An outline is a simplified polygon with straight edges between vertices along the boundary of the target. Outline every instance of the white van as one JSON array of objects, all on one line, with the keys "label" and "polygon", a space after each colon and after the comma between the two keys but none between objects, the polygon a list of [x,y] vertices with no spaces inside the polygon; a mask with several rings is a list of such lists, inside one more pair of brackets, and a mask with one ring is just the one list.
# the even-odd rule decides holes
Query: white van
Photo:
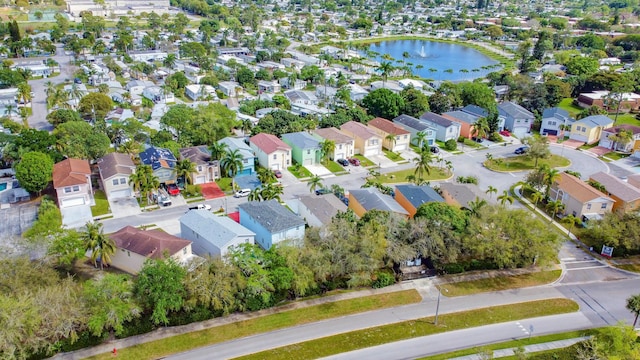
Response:
[{"label": "white van", "polygon": [[250,192],[251,194],[251,189],[242,189],[238,191],[234,194],[234,197],[238,198],[243,197],[249,196]]}]

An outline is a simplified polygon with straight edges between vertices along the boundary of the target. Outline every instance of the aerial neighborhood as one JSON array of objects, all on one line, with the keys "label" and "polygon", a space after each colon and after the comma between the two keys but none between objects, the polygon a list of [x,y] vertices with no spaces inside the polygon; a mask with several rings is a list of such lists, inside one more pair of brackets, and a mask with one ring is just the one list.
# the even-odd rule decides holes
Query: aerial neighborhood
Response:
[{"label": "aerial neighborhood", "polygon": [[[0,262],[8,271],[0,277],[0,359],[116,357],[170,359],[175,352],[196,360],[218,352],[228,357],[285,358],[293,351],[310,358],[333,356],[419,358],[469,348],[489,344],[482,356],[496,357],[500,348],[533,359],[544,349],[558,359],[640,359],[637,330],[640,300],[640,7],[634,2],[395,1],[219,1],[17,0],[0,8]],[[526,347],[499,343],[521,337],[501,337],[517,326],[527,339]],[[464,331],[479,337],[459,335],[455,341],[436,341],[429,333]],[[208,340],[187,345],[175,335],[205,331]],[[303,324],[313,330],[313,337],[294,330]],[[374,342],[368,331],[386,334]],[[228,327],[246,319],[252,326]],[[350,323],[333,327],[347,315]],[[414,345],[397,346],[410,338]]]}]

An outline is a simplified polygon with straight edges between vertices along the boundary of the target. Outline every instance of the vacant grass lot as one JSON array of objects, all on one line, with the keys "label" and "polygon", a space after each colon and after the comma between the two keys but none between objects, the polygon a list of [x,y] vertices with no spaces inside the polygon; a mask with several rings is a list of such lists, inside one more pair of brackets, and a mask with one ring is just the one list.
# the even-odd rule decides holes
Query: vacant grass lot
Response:
[{"label": "vacant grass lot", "polygon": [[[414,175],[416,169],[406,169],[398,171],[384,174],[382,174],[376,178],[383,183],[389,184],[394,183],[408,183],[407,176]],[[425,176],[424,180],[428,181],[433,180],[443,180],[449,178],[452,174],[446,169],[436,168],[432,168],[431,173]]]},{"label": "vacant grass lot", "polygon": [[[155,359],[172,354],[204,346],[211,345],[234,339],[280,329],[342,316],[379,309],[421,302],[422,299],[417,290],[408,290],[339,301],[287,311],[252,319],[215,327],[142,344],[127,348],[118,349],[118,356],[127,359]],[[110,353],[106,353],[88,359],[109,359],[114,356]]]},{"label": "vacant grass lot", "polygon": [[[535,161],[525,155],[521,155],[519,156],[487,160],[482,164],[489,169],[495,171],[515,171],[530,170],[534,169],[534,165]],[[569,166],[572,163],[567,159],[558,155],[552,155],[546,159],[538,159],[538,166],[545,164],[552,168]]]},{"label": "vacant grass lot", "polygon": [[568,299],[549,299],[473,310],[455,313],[440,315],[439,322],[447,326],[434,326],[434,318],[430,317],[356,331],[327,337],[258,353],[238,358],[245,360],[284,359],[300,360],[305,359],[313,359],[402,340],[424,336],[461,329],[534,317],[573,312],[579,309],[578,304]]},{"label": "vacant grass lot", "polygon": [[104,192],[101,190],[95,190],[94,195],[95,205],[91,207],[92,216],[97,216],[104,215],[110,213],[110,207],[107,199]]},{"label": "vacant grass lot", "polygon": [[559,278],[561,274],[562,270],[554,270],[550,271],[545,271],[528,274],[509,276],[502,276],[476,280],[453,283],[449,283],[440,287],[449,291],[443,294],[448,297],[452,297],[470,295],[484,292],[497,291],[535,286],[551,283]]}]

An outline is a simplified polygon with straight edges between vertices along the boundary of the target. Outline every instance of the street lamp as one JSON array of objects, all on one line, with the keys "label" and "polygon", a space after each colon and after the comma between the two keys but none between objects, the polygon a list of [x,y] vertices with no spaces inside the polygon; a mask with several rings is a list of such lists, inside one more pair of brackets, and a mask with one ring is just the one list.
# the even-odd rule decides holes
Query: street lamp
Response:
[{"label": "street lamp", "polygon": [[437,327],[438,323],[438,319],[439,309],[440,304],[441,290],[443,290],[447,292],[448,294],[448,290],[439,288],[436,285],[436,289],[438,289],[437,306],[436,305],[435,321],[434,323]]}]

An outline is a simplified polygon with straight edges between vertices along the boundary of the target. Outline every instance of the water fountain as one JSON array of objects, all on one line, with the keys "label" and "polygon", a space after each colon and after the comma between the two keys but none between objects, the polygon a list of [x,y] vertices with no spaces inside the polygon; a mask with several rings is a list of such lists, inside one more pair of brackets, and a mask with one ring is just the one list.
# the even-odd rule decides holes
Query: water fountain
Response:
[{"label": "water fountain", "polygon": [[421,49],[418,53],[419,56],[424,58],[424,57],[428,56],[427,55],[424,49],[424,44],[421,48]]}]

